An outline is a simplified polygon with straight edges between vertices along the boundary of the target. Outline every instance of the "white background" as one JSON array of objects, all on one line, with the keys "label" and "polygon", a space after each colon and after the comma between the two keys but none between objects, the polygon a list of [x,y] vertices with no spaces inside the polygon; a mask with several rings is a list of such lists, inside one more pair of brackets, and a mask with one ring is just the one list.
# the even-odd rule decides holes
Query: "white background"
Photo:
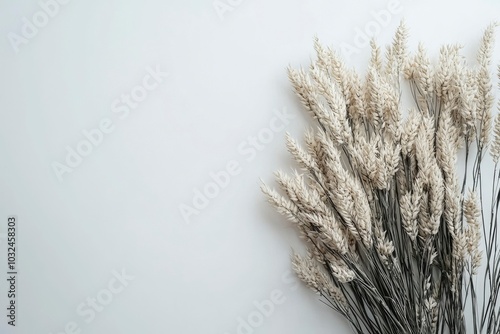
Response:
[{"label": "white background", "polygon": [[[19,216],[18,326],[13,331],[6,323],[6,282],[3,268],[0,274],[0,333],[46,334],[67,333],[188,333],[226,334],[243,333],[349,333],[347,324],[317,300],[312,292],[290,280],[288,275],[290,250],[300,245],[294,231],[265,201],[259,190],[259,177],[272,184],[272,171],[281,168],[288,171],[291,163],[284,146],[285,130],[299,137],[311,121],[302,110],[287,81],[286,66],[308,66],[313,54],[312,40],[316,34],[324,44],[343,48],[349,65],[364,69],[369,52],[358,32],[370,27],[380,43],[389,42],[402,17],[411,31],[410,43],[413,50],[419,41],[425,41],[435,57],[440,43],[462,43],[471,60],[486,24],[499,19],[500,4],[497,0],[465,1],[399,0],[387,20],[377,21],[377,13],[389,11],[390,1],[220,0],[232,9],[218,13],[211,0],[73,1],[59,6],[58,13],[22,44],[12,43],[13,33],[22,39],[23,17],[33,22],[33,16],[42,9],[36,0],[17,2],[0,0],[0,231],[4,240],[8,214]],[[114,128],[75,169],[58,179],[53,167],[55,162],[65,164],[68,147],[75,149],[84,138],[82,131],[97,128],[103,119],[110,119]],[[196,188],[201,191],[212,181],[209,173],[222,171],[234,159],[242,170],[199,211],[186,219],[180,213],[181,204],[192,206]],[[112,103],[143,83],[148,67],[170,73],[125,119],[113,112]],[[76,309],[90,297],[105,296],[115,270],[134,277],[89,323]],[[250,139],[268,128],[276,112],[285,110],[295,118],[258,150],[249,153]],[[283,295],[271,314],[259,317],[254,303],[268,299],[274,291]],[[261,322],[248,330],[238,329],[239,324],[252,316]],[[1,261],[5,263],[6,241],[1,240]],[[67,325],[74,322],[79,330],[64,330]],[[354,53],[345,52],[346,45],[356,49]]]}]

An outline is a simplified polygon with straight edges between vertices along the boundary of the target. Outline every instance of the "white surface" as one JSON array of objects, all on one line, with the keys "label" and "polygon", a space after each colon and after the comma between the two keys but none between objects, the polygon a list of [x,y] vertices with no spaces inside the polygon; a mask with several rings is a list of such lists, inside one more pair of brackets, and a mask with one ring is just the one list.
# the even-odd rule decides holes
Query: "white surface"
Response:
[{"label": "white surface", "polygon": [[[485,25],[499,18],[500,3],[496,1],[402,1],[386,24],[377,23],[373,11],[387,10],[389,1],[302,1],[224,0],[234,8],[219,16],[211,0],[172,1],[70,1],[16,53],[8,38],[9,33],[21,34],[24,16],[30,18],[41,9],[37,1],[30,0],[21,2],[0,1],[0,74],[0,188],[0,232],[5,232],[7,214],[17,214],[19,221],[19,292],[18,327],[13,331],[5,325],[6,319],[2,311],[0,333],[122,333],[185,333],[189,334],[280,333],[290,334],[348,332],[346,324],[316,299],[315,295],[288,279],[290,248],[300,245],[292,228],[266,204],[259,190],[259,176],[270,183],[273,170],[290,166],[283,139],[285,130],[276,132],[272,141],[251,152],[251,138],[270,126],[276,110],[286,110],[294,116],[285,129],[299,137],[309,121],[292,93],[285,74],[285,66],[308,66],[313,55],[312,40],[315,34],[326,44],[356,47],[356,30],[379,26],[378,41],[388,42],[401,18],[405,18],[410,29],[413,48],[422,39],[436,55],[438,44],[460,41],[473,56]],[[83,138],[82,131],[97,128],[103,119],[110,119],[114,127],[82,162],[60,182],[51,165],[56,161],[64,164],[68,146],[74,149]],[[191,205],[195,189],[203,189],[211,180],[210,173],[221,171],[233,160],[239,164],[240,172],[230,178],[229,184],[187,223],[179,211],[180,204]],[[144,81],[148,67],[170,73],[126,118],[113,112],[112,103]],[[105,297],[114,272],[123,270],[134,277],[92,321],[76,309],[90,297]],[[256,303],[280,295],[271,315],[263,316],[258,327],[238,331],[239,318],[255,317]],[[362,47],[349,60],[350,65],[364,67],[370,48]],[[1,272],[0,303],[6,304],[5,281]],[[1,261],[5,264],[5,243],[3,239]]]}]

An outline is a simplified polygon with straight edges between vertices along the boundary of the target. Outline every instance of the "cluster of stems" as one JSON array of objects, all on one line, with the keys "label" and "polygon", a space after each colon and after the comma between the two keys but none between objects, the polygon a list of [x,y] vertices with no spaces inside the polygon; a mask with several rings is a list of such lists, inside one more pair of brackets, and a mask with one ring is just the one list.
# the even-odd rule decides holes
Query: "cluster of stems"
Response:
[{"label": "cluster of stems", "polygon": [[[317,123],[317,127],[307,131],[302,143],[288,136],[286,146],[300,167],[291,173],[277,172],[276,179],[280,189],[275,190],[263,184],[262,189],[271,204],[296,225],[308,248],[306,255],[292,254],[292,264],[299,278],[320,295],[323,302],[348,320],[355,333],[385,334],[390,333],[500,333],[500,306],[498,299],[500,284],[500,253],[498,249],[497,216],[500,199],[500,117],[492,115],[495,102],[491,71],[495,24],[491,24],[485,31],[474,64],[469,64],[461,54],[461,45],[443,45],[435,62],[431,61],[424,46],[420,44],[413,54],[407,48],[407,30],[403,21],[384,55],[375,42],[371,43],[372,52],[367,74],[362,76],[347,66],[335,51],[315,41],[316,58],[307,70],[289,68],[289,78],[300,101]],[[403,108],[404,97],[411,101],[413,108]],[[484,166],[493,166],[492,171],[483,171]]]}]

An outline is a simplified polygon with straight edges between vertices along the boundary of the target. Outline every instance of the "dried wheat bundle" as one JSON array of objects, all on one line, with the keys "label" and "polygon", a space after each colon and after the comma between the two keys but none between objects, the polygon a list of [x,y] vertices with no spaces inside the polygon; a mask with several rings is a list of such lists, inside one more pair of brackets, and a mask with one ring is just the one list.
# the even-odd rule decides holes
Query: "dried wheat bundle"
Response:
[{"label": "dried wheat bundle", "polygon": [[[348,67],[336,52],[315,41],[317,57],[308,70],[289,68],[288,74],[295,91],[303,105],[318,123],[317,129],[306,132],[303,144],[287,136],[287,148],[302,168],[290,174],[276,172],[280,192],[262,184],[262,189],[271,204],[297,226],[308,247],[307,255],[293,254],[293,266],[300,279],[321,296],[321,300],[348,320],[356,333],[500,333],[500,255],[497,236],[497,214],[500,201],[500,174],[498,167],[500,152],[500,117],[492,115],[494,100],[490,70],[495,24],[491,24],[484,33],[477,56],[477,64],[470,65],[460,53],[461,45],[446,45],[441,48],[437,64],[433,65],[423,45],[412,55],[407,49],[407,30],[403,21],[384,57],[379,47],[373,42],[368,72],[364,78]],[[403,111],[401,99],[404,91],[412,93],[414,108]],[[485,160],[492,160],[493,174],[483,175],[482,167]],[[457,169],[459,157],[464,170]]]}]

